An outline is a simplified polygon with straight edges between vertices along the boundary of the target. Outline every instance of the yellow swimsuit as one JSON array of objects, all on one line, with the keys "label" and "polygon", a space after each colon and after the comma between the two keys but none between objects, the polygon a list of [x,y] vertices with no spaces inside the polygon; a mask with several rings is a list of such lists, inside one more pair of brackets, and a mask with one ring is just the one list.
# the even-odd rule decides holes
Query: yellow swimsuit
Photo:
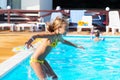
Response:
[{"label": "yellow swimsuit", "polygon": [[38,60],[31,57],[30,62],[30,63],[35,62],[37,62],[41,64],[44,64],[45,60]]},{"label": "yellow swimsuit", "polygon": [[[31,57],[30,62],[30,63],[35,62],[37,62],[41,64],[44,64],[45,60],[38,60]],[[52,47],[56,47],[59,41],[58,39],[54,39],[56,40],[49,45]]]},{"label": "yellow swimsuit", "polygon": [[56,40],[49,45],[52,47],[56,47],[59,41],[58,39],[54,39]]}]

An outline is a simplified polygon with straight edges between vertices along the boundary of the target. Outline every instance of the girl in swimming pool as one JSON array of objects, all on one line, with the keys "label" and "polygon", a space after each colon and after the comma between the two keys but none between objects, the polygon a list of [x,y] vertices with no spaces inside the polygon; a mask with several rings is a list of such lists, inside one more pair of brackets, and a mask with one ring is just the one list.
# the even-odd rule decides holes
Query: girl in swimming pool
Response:
[{"label": "girl in swimming pool", "polygon": [[101,31],[97,30],[94,32],[95,38],[92,37],[92,38],[95,42],[102,41],[100,40],[104,41],[106,39],[104,38],[100,38],[100,32]]},{"label": "girl in swimming pool", "polygon": [[48,63],[45,59],[46,56],[48,55],[52,48],[56,47],[57,43],[60,42],[73,46],[77,48],[80,48],[85,49],[81,46],[78,46],[68,41],[63,39],[62,36],[64,34],[66,34],[67,24],[67,23],[64,19],[58,18],[56,18],[51,25],[50,23],[46,25],[48,25],[48,31],[50,32],[46,32],[41,34],[33,35],[26,43],[26,44],[28,48],[32,46],[31,43],[37,38],[43,38],[42,42],[31,57],[30,63],[33,69],[40,80],[46,80],[48,75],[48,77],[52,77],[53,80],[57,80],[58,78],[57,76]]}]

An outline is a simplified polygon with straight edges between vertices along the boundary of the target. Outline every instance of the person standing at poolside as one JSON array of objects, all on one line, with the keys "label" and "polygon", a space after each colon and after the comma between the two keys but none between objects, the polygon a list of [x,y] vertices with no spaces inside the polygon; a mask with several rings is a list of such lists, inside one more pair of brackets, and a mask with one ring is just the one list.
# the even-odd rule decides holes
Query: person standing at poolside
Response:
[{"label": "person standing at poolside", "polygon": [[68,41],[63,39],[62,36],[63,35],[67,34],[66,33],[67,26],[67,22],[64,19],[60,18],[56,18],[51,25],[50,23],[46,25],[48,25],[48,31],[50,32],[46,32],[41,34],[33,35],[26,43],[26,45],[28,48],[32,46],[31,43],[37,38],[42,38],[44,39],[40,45],[38,47],[34,53],[31,57],[30,63],[33,69],[40,80],[46,80],[48,75],[48,77],[52,77],[53,80],[58,80],[58,77],[57,76],[48,63],[45,59],[46,57],[50,52],[52,48],[56,47],[58,42],[62,42],[62,43],[70,45],[77,48],[80,48],[85,49],[81,46],[78,46]]}]

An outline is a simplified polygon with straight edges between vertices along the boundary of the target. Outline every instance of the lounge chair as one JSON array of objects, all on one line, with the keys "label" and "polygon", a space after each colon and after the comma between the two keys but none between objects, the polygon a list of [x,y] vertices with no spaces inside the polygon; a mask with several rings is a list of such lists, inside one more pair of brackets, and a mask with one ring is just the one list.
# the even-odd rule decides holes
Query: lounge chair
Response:
[{"label": "lounge chair", "polygon": [[14,24],[12,23],[0,23],[0,27],[1,27],[3,31],[5,27],[11,28],[10,29],[10,31],[14,31]]},{"label": "lounge chair", "polygon": [[[44,27],[46,32],[47,30],[46,23],[43,21],[39,21],[41,22],[37,22],[36,25],[35,29],[36,31],[40,31],[43,30]],[[57,17],[62,18],[63,16],[61,12],[54,12],[51,14],[50,21],[52,24],[53,22],[56,18]]]},{"label": "lounge chair", "polygon": [[[36,31],[42,31],[44,28],[46,32],[47,31],[47,27],[45,22],[44,21],[40,22],[42,21],[38,22],[37,21],[35,28]],[[53,12],[50,17],[50,22],[53,23],[53,22],[56,18],[57,17],[62,18],[63,16],[61,12]]]},{"label": "lounge chair", "polygon": [[69,28],[77,28],[77,25],[78,21],[82,19],[82,15],[83,17],[86,10],[70,10],[70,20],[69,24],[70,22]]},{"label": "lounge chair", "polygon": [[45,31],[47,31],[46,24],[45,22],[39,22],[37,23],[36,24],[35,30],[38,31],[42,31],[44,27]]},{"label": "lounge chair", "polygon": [[109,30],[110,28],[112,30],[112,34],[114,34],[118,28],[119,33],[120,31],[120,21],[119,12],[117,11],[109,11],[108,16],[109,14],[109,23],[107,27],[106,25],[106,31],[108,34]]},{"label": "lounge chair", "polygon": [[[83,24],[82,25],[78,25],[77,28],[77,32],[83,31],[81,30],[84,28],[89,28],[91,31],[92,32],[94,26],[92,24],[92,16],[83,16],[81,21],[83,21]],[[87,24],[84,24],[85,23]]]},{"label": "lounge chair", "polygon": [[63,16],[61,12],[53,12],[51,15],[50,22],[52,23],[56,18],[57,17],[62,18]]},{"label": "lounge chair", "polygon": [[17,31],[24,30],[26,29],[24,28],[29,28],[31,32],[32,31],[33,33],[35,26],[36,28],[36,25],[32,23],[19,23],[21,24],[16,24],[15,27]]}]

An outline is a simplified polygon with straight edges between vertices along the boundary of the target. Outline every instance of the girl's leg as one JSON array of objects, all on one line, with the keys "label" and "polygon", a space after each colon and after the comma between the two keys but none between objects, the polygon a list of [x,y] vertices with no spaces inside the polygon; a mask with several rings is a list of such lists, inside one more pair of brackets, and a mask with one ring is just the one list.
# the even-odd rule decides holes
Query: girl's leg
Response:
[{"label": "girl's leg", "polygon": [[45,65],[47,69],[47,71],[46,71],[49,76],[53,76],[52,77],[53,80],[58,80],[58,78],[54,71],[53,71],[51,67],[47,61],[45,61]]},{"label": "girl's leg", "polygon": [[31,66],[40,80],[45,80],[45,76],[46,77],[42,69],[42,67],[40,63],[36,62],[32,62],[31,65]]},{"label": "girl's leg", "polygon": [[[43,53],[44,53],[46,49],[45,45],[43,48],[40,44],[36,49],[34,53],[34,54],[30,57],[34,59],[32,63],[31,61],[31,65],[36,74],[40,80],[46,80],[45,77],[46,79],[46,75],[43,70],[42,66],[43,65],[38,62],[35,62],[39,60],[39,56]],[[35,60],[35,61],[34,62],[34,60]]]}]

